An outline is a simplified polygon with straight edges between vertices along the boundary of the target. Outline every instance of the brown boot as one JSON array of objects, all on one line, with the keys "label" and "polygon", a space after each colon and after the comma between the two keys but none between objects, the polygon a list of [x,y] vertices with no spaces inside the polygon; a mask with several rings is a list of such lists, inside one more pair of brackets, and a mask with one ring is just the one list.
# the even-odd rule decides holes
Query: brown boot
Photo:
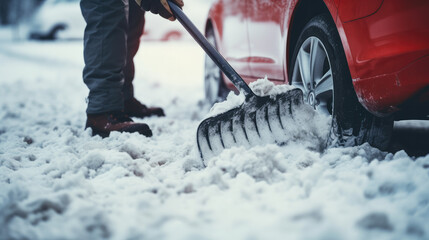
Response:
[{"label": "brown boot", "polygon": [[142,118],[152,116],[165,116],[164,112],[162,108],[155,107],[149,108],[143,104],[138,101],[137,99],[133,98],[124,102],[124,111],[128,116]]},{"label": "brown boot", "polygon": [[93,136],[98,135],[104,138],[109,136],[111,131],[125,132],[132,133],[137,132],[147,137],[152,137],[152,132],[148,125],[143,123],[134,123],[127,115],[122,112],[112,112],[100,114],[87,114],[87,120],[85,129],[91,127]]}]

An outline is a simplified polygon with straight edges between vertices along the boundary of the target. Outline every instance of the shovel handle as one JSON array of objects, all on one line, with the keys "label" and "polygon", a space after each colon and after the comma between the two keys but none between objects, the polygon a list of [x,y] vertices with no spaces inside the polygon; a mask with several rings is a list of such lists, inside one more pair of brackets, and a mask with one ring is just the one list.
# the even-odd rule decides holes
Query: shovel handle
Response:
[{"label": "shovel handle", "polygon": [[241,77],[226,60],[208,41],[185,14],[177,5],[170,1],[167,1],[174,15],[183,26],[203,49],[206,53],[214,62],[221,70],[232,82],[238,90],[243,92],[247,98],[255,95],[250,88]]}]

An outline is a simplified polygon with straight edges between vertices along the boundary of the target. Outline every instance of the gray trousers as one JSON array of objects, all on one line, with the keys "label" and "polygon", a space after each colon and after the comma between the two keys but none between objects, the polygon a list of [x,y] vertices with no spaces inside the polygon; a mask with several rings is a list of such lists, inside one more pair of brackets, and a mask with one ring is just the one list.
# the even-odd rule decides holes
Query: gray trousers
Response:
[{"label": "gray trousers", "polygon": [[93,114],[123,110],[124,101],[133,97],[133,87],[132,83],[135,71],[133,59],[139,47],[140,37],[143,33],[144,21],[144,11],[136,4],[134,0],[81,0],[80,5],[83,16],[87,24],[84,35],[84,54],[85,66],[83,72],[83,79],[89,90],[87,114]]}]

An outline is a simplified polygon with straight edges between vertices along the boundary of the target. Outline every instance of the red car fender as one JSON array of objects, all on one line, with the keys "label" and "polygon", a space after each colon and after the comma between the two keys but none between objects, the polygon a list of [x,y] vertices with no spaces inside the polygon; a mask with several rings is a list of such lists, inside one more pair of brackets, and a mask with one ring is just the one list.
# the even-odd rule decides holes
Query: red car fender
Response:
[{"label": "red car fender", "polygon": [[383,2],[383,0],[358,0],[360,1],[352,0],[337,0],[338,4],[339,16],[342,20],[342,21],[346,22],[366,17],[372,14],[373,14],[379,10]]},{"label": "red car fender", "polygon": [[336,2],[334,4],[337,8],[337,13],[334,17],[331,10],[328,5],[328,1],[324,1],[330,11],[335,20],[336,25],[343,47],[349,67],[350,72],[352,76],[356,76],[356,72],[355,68],[354,61],[347,36],[344,29],[343,23],[351,21],[370,16],[372,14],[376,13],[380,8],[384,0],[362,0],[358,1],[352,0],[333,0]]},{"label": "red car fender", "polygon": [[[355,90],[359,100],[366,109],[378,116],[386,116],[401,109],[400,105],[417,94],[423,94],[418,91],[429,84],[428,71],[420,67],[421,62],[425,62],[429,53],[429,17],[427,13],[429,9],[429,2],[425,0],[408,1],[404,0],[396,0],[382,1],[380,6],[376,9],[376,4],[352,17],[347,16],[346,11],[350,8],[341,8],[348,0],[340,0],[340,6],[336,23],[346,55]],[[364,6],[366,1],[370,2],[373,0],[365,0],[358,2]],[[403,71],[407,68],[417,70],[413,71]],[[416,101],[415,105],[420,104]]]}]

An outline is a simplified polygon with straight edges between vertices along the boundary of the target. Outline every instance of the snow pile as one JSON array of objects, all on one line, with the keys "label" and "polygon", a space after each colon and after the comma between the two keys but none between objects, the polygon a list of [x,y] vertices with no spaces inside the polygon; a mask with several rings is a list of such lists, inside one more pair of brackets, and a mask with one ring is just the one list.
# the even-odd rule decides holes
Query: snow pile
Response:
[{"label": "snow pile", "polygon": [[[72,58],[73,64],[67,65],[61,64],[45,66],[44,61],[29,61],[19,55],[3,54],[3,47],[15,52],[13,43],[0,46],[0,63],[0,72],[6,73],[7,79],[0,82],[0,230],[0,239],[428,239],[429,233],[429,155],[414,160],[401,151],[395,154],[385,153],[366,145],[350,148],[332,149],[323,153],[307,147],[315,142],[314,138],[303,138],[281,147],[273,144],[246,149],[238,147],[227,150],[211,160],[204,169],[195,148],[195,130],[205,111],[198,102],[201,96],[192,94],[203,90],[199,78],[177,77],[182,80],[196,79],[190,83],[171,82],[170,78],[157,77],[154,65],[170,59],[180,66],[179,62],[169,56],[156,59],[161,47],[155,44],[142,46],[144,55],[138,55],[136,66],[148,66],[144,72],[137,72],[136,93],[148,100],[149,105],[157,103],[165,108],[168,117],[144,119],[154,131],[154,137],[148,138],[135,134],[113,133],[110,138],[90,137],[90,130],[83,130],[86,88],[81,82],[81,58]],[[34,54],[33,58],[56,58],[58,51],[48,55],[51,46],[28,42],[22,46],[22,54]],[[198,51],[188,51],[187,45],[162,45],[165,51],[174,54],[182,47],[195,56],[195,65],[203,60]],[[64,61],[71,56],[65,51],[80,52],[81,43],[70,43],[54,45],[63,51]],[[182,86],[181,91],[170,88],[170,83]],[[45,52],[38,56],[32,49]],[[32,74],[13,70],[26,69]]]},{"label": "snow pile", "polygon": [[257,96],[270,96],[271,98],[275,98],[275,96],[279,94],[284,93],[296,88],[292,86],[285,84],[279,85],[275,85],[273,82],[269,81],[267,76],[266,75],[264,79],[259,79],[256,81],[249,84],[250,87]]},{"label": "snow pile", "polygon": [[[276,85],[272,82],[268,80],[267,75],[266,77],[253,82],[249,84],[250,87],[254,93],[258,96],[267,96],[274,97],[279,94],[283,93],[296,88],[292,86],[284,84],[280,85]],[[238,94],[237,96],[234,92],[230,92],[227,97],[226,101],[221,102],[214,104],[214,105],[206,116],[206,118],[218,115],[218,114],[226,112],[231,109],[238,107],[245,101],[245,97],[243,93]]]},{"label": "snow pile", "polygon": [[232,109],[238,107],[244,103],[245,99],[245,97],[243,93],[238,94],[237,96],[232,90],[228,95],[225,101],[216,103],[213,106],[205,117],[206,118],[219,115],[219,114],[227,112],[227,111]]}]

